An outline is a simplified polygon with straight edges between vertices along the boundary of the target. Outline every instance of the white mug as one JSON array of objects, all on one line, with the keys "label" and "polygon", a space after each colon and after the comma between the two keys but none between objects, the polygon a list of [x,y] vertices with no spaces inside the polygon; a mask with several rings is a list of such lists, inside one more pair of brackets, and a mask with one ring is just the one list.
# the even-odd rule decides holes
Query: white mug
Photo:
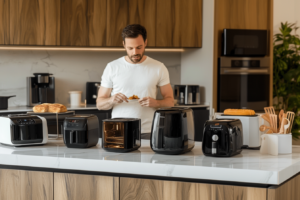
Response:
[{"label": "white mug", "polygon": [[81,102],[81,95],[82,91],[69,91],[70,95],[70,105],[73,106],[80,106]]}]

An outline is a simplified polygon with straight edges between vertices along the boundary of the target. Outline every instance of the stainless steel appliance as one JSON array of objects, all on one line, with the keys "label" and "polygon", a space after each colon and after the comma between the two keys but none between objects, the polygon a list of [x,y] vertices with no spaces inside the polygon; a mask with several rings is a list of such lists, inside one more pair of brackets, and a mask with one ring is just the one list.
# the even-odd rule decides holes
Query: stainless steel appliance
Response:
[{"label": "stainless steel appliance", "polygon": [[215,120],[210,120],[205,123],[203,139],[202,144],[202,151],[205,156],[222,157],[230,157],[241,153],[243,144],[243,133],[242,124],[239,119],[219,119]]},{"label": "stainless steel appliance", "polygon": [[260,144],[261,138],[261,133],[259,130],[259,117],[258,115],[250,116],[237,116],[227,115],[221,114],[223,115],[217,116],[217,119],[230,119],[235,118],[233,119],[238,119],[241,121],[243,130],[243,147],[254,148],[258,148],[262,145]]},{"label": "stainless steel appliance", "polygon": [[16,95],[12,95],[14,96],[0,96],[0,109],[7,109],[8,107],[8,99],[12,97],[16,97]]},{"label": "stainless steel appliance", "polygon": [[177,100],[177,104],[182,105],[187,105],[200,104],[200,89],[199,85],[174,85],[174,99]]},{"label": "stainless steel appliance", "polygon": [[100,82],[87,82],[86,85],[86,103],[89,104],[96,104],[96,100],[98,95],[98,91],[100,87]]},{"label": "stainless steel appliance", "polygon": [[129,152],[135,150],[137,150],[141,145],[141,120],[137,118],[114,118],[112,119],[107,119],[103,120],[103,125],[102,146],[104,150],[115,152]]},{"label": "stainless steel appliance", "polygon": [[66,117],[71,117],[75,115],[75,111],[66,111],[68,112],[58,113],[41,113],[27,112],[27,114],[32,115],[37,115],[45,118],[47,122],[48,132],[49,139],[50,138],[55,138],[62,137],[63,131],[63,124]]},{"label": "stainless steel appliance", "polygon": [[250,57],[246,58],[238,57],[219,57],[218,76],[218,85],[217,108],[217,112],[222,112],[226,109],[230,108],[235,109],[252,109],[257,112],[264,111],[264,107],[269,106],[270,78],[270,72],[269,57]]},{"label": "stainless steel appliance", "polygon": [[48,139],[48,132],[46,119],[42,117],[38,116],[34,116],[23,114],[14,114],[16,115],[0,116],[0,143],[7,145],[14,146],[41,145],[47,143]]},{"label": "stainless steel appliance", "polygon": [[53,74],[45,73],[34,73],[34,77],[27,77],[27,106],[34,106],[43,103],[54,103],[55,101],[55,78],[51,76]]},{"label": "stainless steel appliance", "polygon": [[193,113],[192,109],[188,108],[178,108],[174,107],[172,108],[164,108],[156,110],[154,116],[151,133],[150,141],[150,145],[153,151],[157,153],[166,154],[181,154],[189,151],[194,148],[194,141],[195,137]]},{"label": "stainless steel appliance", "polygon": [[96,115],[77,115],[70,117],[66,117],[64,121],[64,134],[63,132],[64,138],[64,142],[68,148],[88,148],[97,145],[99,137],[99,126],[98,119]]},{"label": "stainless steel appliance", "polygon": [[267,49],[268,43],[267,30],[259,30],[239,29],[224,29],[223,36],[223,50],[222,54],[225,56],[241,56],[246,57],[259,56],[263,56],[267,55]]}]

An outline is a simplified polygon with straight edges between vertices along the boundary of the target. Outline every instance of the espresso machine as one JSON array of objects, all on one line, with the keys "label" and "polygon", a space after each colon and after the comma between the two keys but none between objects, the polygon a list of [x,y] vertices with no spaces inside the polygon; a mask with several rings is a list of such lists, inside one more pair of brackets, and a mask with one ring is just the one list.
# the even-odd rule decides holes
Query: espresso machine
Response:
[{"label": "espresso machine", "polygon": [[55,78],[50,75],[54,75],[53,74],[45,73],[34,73],[34,77],[27,77],[27,106],[33,106],[44,103],[54,103],[55,101]]}]

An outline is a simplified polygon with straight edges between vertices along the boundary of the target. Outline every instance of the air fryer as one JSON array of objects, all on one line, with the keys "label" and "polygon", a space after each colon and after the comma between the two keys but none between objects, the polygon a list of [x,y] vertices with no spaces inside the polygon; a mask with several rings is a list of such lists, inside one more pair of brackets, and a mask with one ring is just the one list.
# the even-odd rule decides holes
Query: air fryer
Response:
[{"label": "air fryer", "polygon": [[194,146],[194,140],[195,136],[194,127],[193,113],[192,109],[186,108],[168,108],[164,109],[160,109],[155,112],[152,126],[151,137],[151,142],[150,142],[152,150],[157,153],[166,154],[179,154],[187,152],[191,150]]},{"label": "air fryer", "polygon": [[140,119],[130,118],[115,118],[113,119],[109,119],[103,120],[103,133],[102,144],[104,149],[108,151],[119,152],[127,152],[135,150],[139,148],[141,144],[141,121]]}]

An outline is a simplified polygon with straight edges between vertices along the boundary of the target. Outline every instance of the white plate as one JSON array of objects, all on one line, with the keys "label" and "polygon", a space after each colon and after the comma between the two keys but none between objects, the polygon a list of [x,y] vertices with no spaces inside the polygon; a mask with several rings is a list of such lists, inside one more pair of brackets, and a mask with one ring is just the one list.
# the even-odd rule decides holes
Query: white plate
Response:
[{"label": "white plate", "polygon": [[129,102],[137,102],[141,99],[131,99],[133,100],[127,99]]}]

